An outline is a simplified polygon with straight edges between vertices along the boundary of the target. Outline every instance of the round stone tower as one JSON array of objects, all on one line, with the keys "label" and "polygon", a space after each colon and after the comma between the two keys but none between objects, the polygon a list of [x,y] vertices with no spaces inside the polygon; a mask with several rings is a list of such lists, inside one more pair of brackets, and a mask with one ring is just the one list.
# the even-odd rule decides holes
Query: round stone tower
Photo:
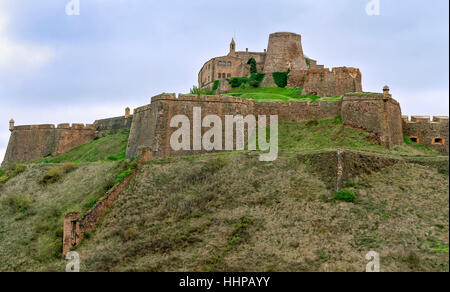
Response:
[{"label": "round stone tower", "polygon": [[284,32],[270,34],[264,69],[264,73],[281,72],[287,71],[288,69],[295,70],[307,70],[307,65],[304,57],[300,35],[294,33]]}]

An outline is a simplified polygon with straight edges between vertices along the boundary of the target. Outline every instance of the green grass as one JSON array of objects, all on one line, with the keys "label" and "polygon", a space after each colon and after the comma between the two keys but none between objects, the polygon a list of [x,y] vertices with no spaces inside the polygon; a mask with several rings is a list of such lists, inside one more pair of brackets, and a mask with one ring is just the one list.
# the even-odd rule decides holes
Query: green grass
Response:
[{"label": "green grass", "polygon": [[[123,162],[104,162],[100,163],[81,163],[74,169],[67,165],[28,164],[25,171],[8,180],[0,190],[0,271],[39,271],[52,270],[52,263],[61,262],[62,257],[61,253],[64,215],[69,212],[79,212],[83,214],[93,206],[93,202],[97,202],[114,184],[114,180],[128,165]],[[65,170],[64,178],[45,185],[39,184],[43,177],[47,175],[51,169],[57,167]]]},{"label": "green grass", "polygon": [[125,159],[126,145],[127,147],[129,132],[127,131],[122,131],[118,133],[106,136],[77,147],[66,153],[55,157],[49,157],[40,159],[34,162],[37,163],[54,163],[73,162],[77,163],[86,162],[109,161],[119,161]]},{"label": "green grass", "polygon": [[417,145],[407,144],[388,149],[380,145],[375,144],[369,140],[371,134],[355,129],[347,128],[342,125],[341,117],[338,116],[332,119],[304,122],[279,122],[279,149],[283,151],[292,151],[323,150],[332,150],[341,148],[346,149],[356,149],[403,155],[416,155],[439,156],[439,152],[432,150],[427,147],[417,147]]},{"label": "green grass", "polygon": [[356,196],[352,191],[345,189],[339,191],[334,193],[333,198],[336,200],[344,202],[349,202],[349,203],[353,202],[356,198]]},{"label": "green grass", "polygon": [[274,102],[283,101],[284,103],[291,102],[301,101],[305,102],[308,101],[334,101],[341,100],[341,97],[327,97],[321,98],[317,96],[313,95],[302,95],[302,88],[294,88],[292,89],[273,87],[256,88],[250,87],[243,88],[238,88],[234,89],[226,95],[257,101],[261,101]]}]

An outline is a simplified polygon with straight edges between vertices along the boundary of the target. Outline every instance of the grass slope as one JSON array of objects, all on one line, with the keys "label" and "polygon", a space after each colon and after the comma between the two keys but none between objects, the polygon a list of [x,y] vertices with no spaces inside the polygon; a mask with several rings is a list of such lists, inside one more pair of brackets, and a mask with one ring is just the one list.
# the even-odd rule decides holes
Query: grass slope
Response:
[{"label": "grass slope", "polygon": [[243,98],[256,101],[272,101],[270,102],[282,101],[286,103],[288,102],[303,101],[308,101],[310,100],[315,101],[319,100],[320,101],[341,100],[341,97],[325,97],[321,98],[314,95],[302,95],[302,88],[298,88],[290,89],[274,87],[255,88],[251,87],[244,88],[238,88],[234,89],[226,95]]},{"label": "grass slope", "polygon": [[51,163],[74,162],[78,163],[83,162],[110,161],[124,160],[129,133],[128,131],[122,131],[116,134],[109,135],[79,146],[64,154],[54,157],[49,157],[37,160],[36,163]]},{"label": "grass slope", "polygon": [[142,167],[127,190],[119,197],[93,235],[77,249],[82,259],[82,270],[87,271],[364,271],[367,263],[365,256],[371,249],[379,252],[382,260],[381,271],[448,271],[448,176],[440,173],[434,168],[408,163],[400,164],[383,169],[379,172],[361,175],[347,187],[358,196],[353,203],[338,202],[310,166],[294,156],[284,156],[271,163],[259,163],[257,153],[235,153],[194,157],[164,162],[156,161]]},{"label": "grass slope", "polygon": [[124,168],[121,162],[104,162],[100,163],[79,164],[76,169],[62,177],[58,182],[50,184],[41,184],[42,178],[55,166],[44,164],[29,164],[24,172],[9,180],[0,190],[0,271],[30,271],[55,270],[52,266],[54,262],[59,262],[61,258],[63,223],[64,214],[74,211],[83,213],[90,209],[95,202],[111,188],[116,178]]},{"label": "grass slope", "polygon": [[279,149],[282,151],[296,152],[300,151],[323,150],[332,150],[340,148],[345,149],[356,149],[402,155],[416,155],[439,156],[439,152],[432,150],[426,146],[410,143],[390,149],[375,144],[369,140],[371,134],[354,129],[344,127],[340,117],[335,117],[334,119],[330,119],[313,122],[280,122],[279,127]]}]

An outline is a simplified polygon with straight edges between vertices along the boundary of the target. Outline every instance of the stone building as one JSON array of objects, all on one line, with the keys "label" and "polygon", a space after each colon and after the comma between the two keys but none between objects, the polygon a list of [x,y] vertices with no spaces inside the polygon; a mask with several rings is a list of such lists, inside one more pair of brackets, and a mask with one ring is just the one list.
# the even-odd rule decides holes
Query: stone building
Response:
[{"label": "stone building", "polygon": [[359,69],[355,68],[340,67],[329,69],[317,64],[317,61],[306,57],[303,52],[301,36],[298,34],[287,32],[278,32],[270,35],[267,49],[262,52],[251,52],[247,49],[244,51],[236,51],[236,44],[233,38],[231,42],[228,55],[213,58],[204,64],[198,75],[198,87],[204,89],[212,89],[215,80],[220,80],[220,92],[230,90],[225,80],[234,77],[242,77],[250,75],[250,65],[247,64],[250,58],[255,59],[258,72],[264,73],[265,77],[260,86],[265,87],[272,87],[276,86],[272,77],[272,72],[285,72],[290,69],[289,78],[287,88],[294,88],[302,87],[305,94],[315,94],[321,96],[342,96],[348,92],[362,92],[362,77]]}]

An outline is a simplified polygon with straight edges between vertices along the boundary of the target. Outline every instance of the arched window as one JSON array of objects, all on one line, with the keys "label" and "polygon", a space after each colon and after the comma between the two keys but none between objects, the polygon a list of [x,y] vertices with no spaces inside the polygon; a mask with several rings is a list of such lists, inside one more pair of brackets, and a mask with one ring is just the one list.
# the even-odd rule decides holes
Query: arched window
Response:
[{"label": "arched window", "polygon": [[408,138],[414,143],[420,143],[420,139],[419,138],[415,136],[412,136]]},{"label": "arched window", "polygon": [[435,137],[434,139],[433,137],[432,144],[437,145],[444,145],[445,143],[445,139],[441,137]]},{"label": "arched window", "polygon": [[229,60],[228,65],[230,68],[232,64]]}]

